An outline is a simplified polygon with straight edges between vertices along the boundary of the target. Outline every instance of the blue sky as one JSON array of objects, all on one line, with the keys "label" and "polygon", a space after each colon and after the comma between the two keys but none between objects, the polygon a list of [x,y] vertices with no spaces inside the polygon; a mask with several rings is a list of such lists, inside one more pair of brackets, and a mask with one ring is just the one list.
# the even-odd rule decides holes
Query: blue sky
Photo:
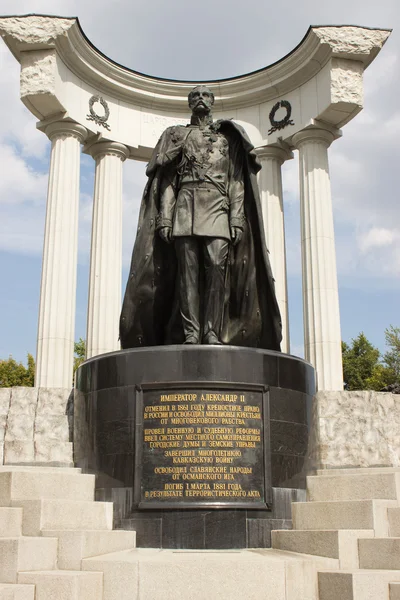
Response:
[{"label": "blue sky", "polygon": [[[151,75],[180,79],[198,80],[233,76],[263,67],[281,58],[299,43],[310,24],[353,24],[394,29],[390,39],[365,74],[365,109],[343,129],[343,137],[331,146],[330,159],[338,267],[342,337],[347,342],[361,331],[384,352],[384,329],[390,325],[400,326],[400,175],[398,142],[400,138],[400,6],[397,0],[337,0],[333,4],[312,0],[289,0],[280,4],[267,0],[206,0],[195,4],[180,0],[154,0],[151,4],[143,0],[99,0],[95,3],[83,0],[1,0],[1,15],[39,13],[78,17],[87,36],[104,54],[126,66]],[[27,352],[35,353],[49,150],[49,143],[45,135],[35,129],[35,119],[19,100],[19,66],[4,44],[0,42],[0,263],[0,358],[13,357],[24,362]],[[303,345],[299,224],[298,156],[283,166],[283,174],[288,264],[291,342],[293,354],[302,355]],[[82,155],[76,338],[85,337],[85,331],[94,164],[90,157]],[[124,164],[124,193],[123,288],[133,242],[138,208],[145,180],[143,164],[129,161]]]}]

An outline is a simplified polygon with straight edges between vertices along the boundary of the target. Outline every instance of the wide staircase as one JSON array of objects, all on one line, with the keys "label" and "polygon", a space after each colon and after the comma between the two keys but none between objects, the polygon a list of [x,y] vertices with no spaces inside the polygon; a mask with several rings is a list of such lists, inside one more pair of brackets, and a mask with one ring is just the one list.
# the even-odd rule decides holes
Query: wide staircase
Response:
[{"label": "wide staircase", "polygon": [[293,530],[272,532],[273,549],[211,551],[135,549],[135,532],[112,530],[112,503],[94,501],[94,475],[82,475],[79,469],[32,467],[0,467],[0,600],[305,600],[400,600],[400,469],[391,468],[326,471],[308,479],[308,502],[293,504]]},{"label": "wide staircase", "polygon": [[400,467],[318,471],[318,475],[307,478],[307,502],[293,504],[293,531],[273,531],[272,536],[273,547],[292,552],[298,552],[339,559],[339,570],[319,569],[318,578],[318,600],[400,600]]},{"label": "wide staircase", "polygon": [[130,531],[112,531],[113,508],[111,503],[94,502],[95,476],[81,474],[80,469],[27,467],[0,467],[0,600],[103,600],[103,572],[82,571],[82,559],[102,554],[129,549],[135,547],[135,533]]}]

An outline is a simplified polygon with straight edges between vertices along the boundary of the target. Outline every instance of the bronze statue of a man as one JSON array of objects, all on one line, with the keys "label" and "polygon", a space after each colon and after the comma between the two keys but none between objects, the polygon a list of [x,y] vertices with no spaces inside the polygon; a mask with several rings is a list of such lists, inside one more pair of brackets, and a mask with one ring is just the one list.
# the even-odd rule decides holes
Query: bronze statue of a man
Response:
[{"label": "bronze statue of a man", "polygon": [[215,97],[207,86],[197,86],[190,93],[188,99],[192,114],[190,125],[169,127],[162,135],[147,168],[148,181],[143,197],[139,218],[138,230],[120,323],[121,346],[125,348],[176,343],[199,344],[224,344],[280,349],[281,323],[264,236],[256,176],[259,166],[253,148],[243,129],[230,120],[213,121],[211,112]]}]

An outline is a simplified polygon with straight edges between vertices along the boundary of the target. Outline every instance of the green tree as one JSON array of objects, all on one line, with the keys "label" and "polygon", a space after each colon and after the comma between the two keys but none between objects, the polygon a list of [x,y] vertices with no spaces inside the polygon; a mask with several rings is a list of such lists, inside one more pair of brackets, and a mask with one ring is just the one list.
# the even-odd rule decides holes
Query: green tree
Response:
[{"label": "green tree", "polygon": [[385,332],[386,345],[390,349],[384,354],[382,362],[379,350],[370,343],[362,331],[357,337],[351,340],[351,345],[342,341],[343,375],[346,390],[374,390],[378,391],[390,384],[395,383],[400,381],[400,329],[391,325]]},{"label": "green tree", "polygon": [[386,344],[389,349],[383,356],[383,362],[388,372],[390,379],[387,384],[400,382],[400,328],[390,325],[385,331],[385,338]]},{"label": "green tree", "polygon": [[74,343],[74,365],[73,372],[75,375],[75,372],[85,359],[86,351],[86,341],[79,337],[79,341]]},{"label": "green tree", "polygon": [[0,360],[0,387],[12,387],[16,386],[33,387],[34,385],[35,361],[32,355],[28,353],[27,358],[27,367],[24,366],[22,362],[18,362],[10,356],[7,360]]},{"label": "green tree", "polygon": [[349,345],[342,341],[343,373],[344,382],[346,390],[362,390],[371,389],[371,385],[374,379],[378,375],[377,370],[379,366],[379,360],[380,354],[379,350],[370,343],[362,331],[357,337],[351,340],[353,344]]},{"label": "green tree", "polygon": [[379,363],[373,368],[371,376],[366,379],[366,385],[365,389],[379,391],[386,387],[390,383],[392,383],[391,379],[391,375],[388,369],[383,365],[383,364]]}]

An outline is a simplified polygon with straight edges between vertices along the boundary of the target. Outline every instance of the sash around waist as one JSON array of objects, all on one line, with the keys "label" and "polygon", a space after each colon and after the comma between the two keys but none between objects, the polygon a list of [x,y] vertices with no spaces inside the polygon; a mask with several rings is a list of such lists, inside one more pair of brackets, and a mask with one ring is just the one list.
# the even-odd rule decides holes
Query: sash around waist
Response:
[{"label": "sash around waist", "polygon": [[192,182],[183,182],[179,185],[179,189],[207,189],[218,190],[222,195],[226,196],[226,191],[224,188],[223,184],[216,184],[210,181],[194,181]]}]

